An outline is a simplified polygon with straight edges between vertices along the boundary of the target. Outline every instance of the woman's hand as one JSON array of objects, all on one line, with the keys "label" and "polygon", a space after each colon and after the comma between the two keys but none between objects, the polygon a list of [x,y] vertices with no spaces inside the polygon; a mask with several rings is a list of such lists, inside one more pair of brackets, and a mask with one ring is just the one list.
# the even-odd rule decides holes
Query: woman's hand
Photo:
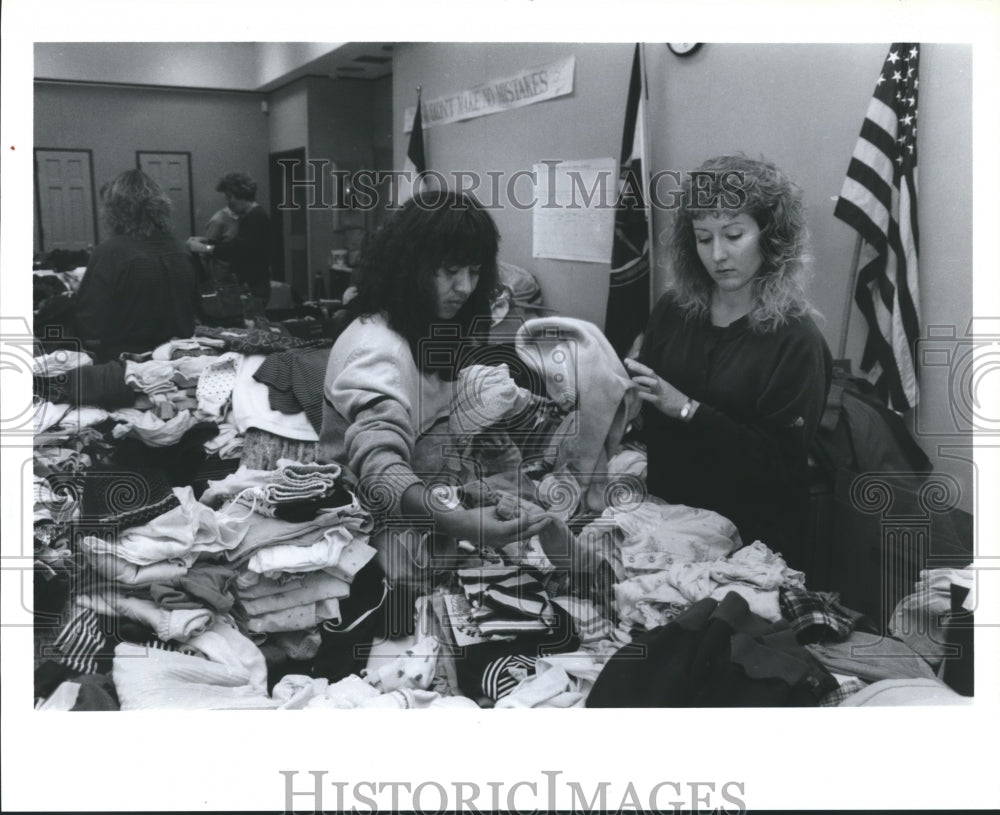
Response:
[{"label": "woman's hand", "polygon": [[435,513],[438,531],[451,537],[469,541],[474,544],[498,547],[516,541],[529,539],[552,521],[552,517],[543,513],[530,513],[522,509],[514,518],[506,519],[499,517],[492,505],[469,509],[456,509]]},{"label": "woman's hand", "polygon": [[[652,404],[663,414],[672,418],[681,418],[681,410],[689,401],[688,397],[658,375],[651,368],[627,357],[624,362],[629,371],[633,381],[638,387],[638,394],[641,399]],[[698,404],[694,402],[689,413],[685,418],[691,418]]]},{"label": "woman's hand", "polygon": [[187,238],[186,245],[189,251],[195,254],[204,254],[211,251],[211,246],[204,242],[202,238],[195,236]]}]

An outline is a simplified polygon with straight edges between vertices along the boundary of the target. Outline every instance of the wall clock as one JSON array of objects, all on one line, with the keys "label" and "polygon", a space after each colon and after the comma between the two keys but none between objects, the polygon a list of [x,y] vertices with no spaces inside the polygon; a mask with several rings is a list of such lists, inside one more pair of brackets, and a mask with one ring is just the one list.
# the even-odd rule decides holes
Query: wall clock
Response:
[{"label": "wall clock", "polygon": [[694,53],[701,45],[701,43],[667,43],[670,50],[677,56],[688,56]]}]

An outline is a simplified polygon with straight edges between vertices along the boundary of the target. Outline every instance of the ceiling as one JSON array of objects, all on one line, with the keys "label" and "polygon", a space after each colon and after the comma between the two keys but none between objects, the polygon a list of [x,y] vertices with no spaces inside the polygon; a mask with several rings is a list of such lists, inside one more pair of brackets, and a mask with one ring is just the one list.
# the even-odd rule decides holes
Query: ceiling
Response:
[{"label": "ceiling", "polygon": [[338,45],[328,52],[260,85],[256,90],[267,92],[305,76],[321,76],[339,79],[351,79],[376,80],[392,74],[393,60],[393,43],[373,43],[349,42]]},{"label": "ceiling", "polygon": [[35,81],[75,82],[263,92],[269,92],[306,76],[342,79],[377,80],[391,75],[393,66],[393,43],[357,42],[334,43],[312,42],[86,42],[58,43],[37,42],[34,47]]}]

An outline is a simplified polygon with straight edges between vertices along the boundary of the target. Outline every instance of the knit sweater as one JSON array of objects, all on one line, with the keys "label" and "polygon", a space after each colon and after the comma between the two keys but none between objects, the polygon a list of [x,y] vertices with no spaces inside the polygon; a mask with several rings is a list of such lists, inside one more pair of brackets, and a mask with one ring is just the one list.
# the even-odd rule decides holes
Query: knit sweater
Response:
[{"label": "knit sweater", "polygon": [[701,403],[690,422],[669,418],[648,404],[643,407],[644,434],[648,453],[648,487],[651,493],[670,502],[711,509],[733,520],[746,544],[758,539],[777,551],[794,567],[803,564],[808,499],[807,450],[822,413],[831,374],[831,355],[821,334],[810,317],[794,319],[775,331],[760,334],[752,331],[746,316],[725,327],[712,326],[710,318],[687,316],[667,294],[654,307],[639,358],[680,391]]},{"label": "knit sweater", "polygon": [[400,497],[408,487],[439,471],[450,439],[446,422],[452,396],[452,384],[441,379],[439,375],[420,373],[407,340],[389,327],[382,315],[356,319],[346,328],[332,347],[325,377],[323,422],[320,436],[318,460],[344,464],[359,480],[358,494],[363,507],[376,514],[398,512]]},{"label": "knit sweater", "polygon": [[150,350],[174,337],[190,337],[193,333],[198,293],[194,266],[184,245],[168,234],[145,239],[124,235],[116,235],[97,245],[75,297],[75,334],[89,346],[96,348],[100,359],[114,358],[122,351],[141,352]]}]

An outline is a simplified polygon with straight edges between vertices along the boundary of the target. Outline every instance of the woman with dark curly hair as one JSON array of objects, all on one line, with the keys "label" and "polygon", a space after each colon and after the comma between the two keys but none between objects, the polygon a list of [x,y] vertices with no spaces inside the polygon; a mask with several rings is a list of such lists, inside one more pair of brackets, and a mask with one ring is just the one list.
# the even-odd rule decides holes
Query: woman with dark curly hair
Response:
[{"label": "woman with dark curly hair", "polygon": [[712,158],[691,175],[672,228],[673,283],[652,311],[638,361],[625,360],[644,400],[643,433],[647,444],[649,492],[670,502],[711,509],[733,520],[746,544],[758,539],[799,569],[809,564],[805,538],[808,500],[807,450],[822,413],[831,377],[831,357],[804,293],[807,233],[800,191],[776,165],[738,155]]},{"label": "woman with dark curly hair", "polygon": [[[498,232],[491,215],[469,196],[448,192],[425,192],[408,201],[370,241],[361,264],[356,296],[349,304],[355,317],[332,347],[325,379],[325,400],[319,459],[343,463],[359,479],[358,498],[381,522],[371,542],[391,583],[420,584],[427,576],[431,543],[464,540],[479,544],[500,545],[531,536],[550,520],[547,516],[499,518],[491,508],[448,508],[434,498],[426,480],[439,471],[450,437],[446,433],[453,392],[452,382],[488,336],[491,297],[497,285]],[[434,534],[414,533],[414,525]]]},{"label": "woman with dark curly hair", "polygon": [[174,337],[188,337],[193,334],[198,295],[195,269],[183,244],[172,235],[171,202],[154,180],[138,169],[121,173],[101,190],[104,220],[113,235],[98,245],[92,254],[74,301],[74,334],[99,361],[114,359],[122,352],[144,352]]}]

